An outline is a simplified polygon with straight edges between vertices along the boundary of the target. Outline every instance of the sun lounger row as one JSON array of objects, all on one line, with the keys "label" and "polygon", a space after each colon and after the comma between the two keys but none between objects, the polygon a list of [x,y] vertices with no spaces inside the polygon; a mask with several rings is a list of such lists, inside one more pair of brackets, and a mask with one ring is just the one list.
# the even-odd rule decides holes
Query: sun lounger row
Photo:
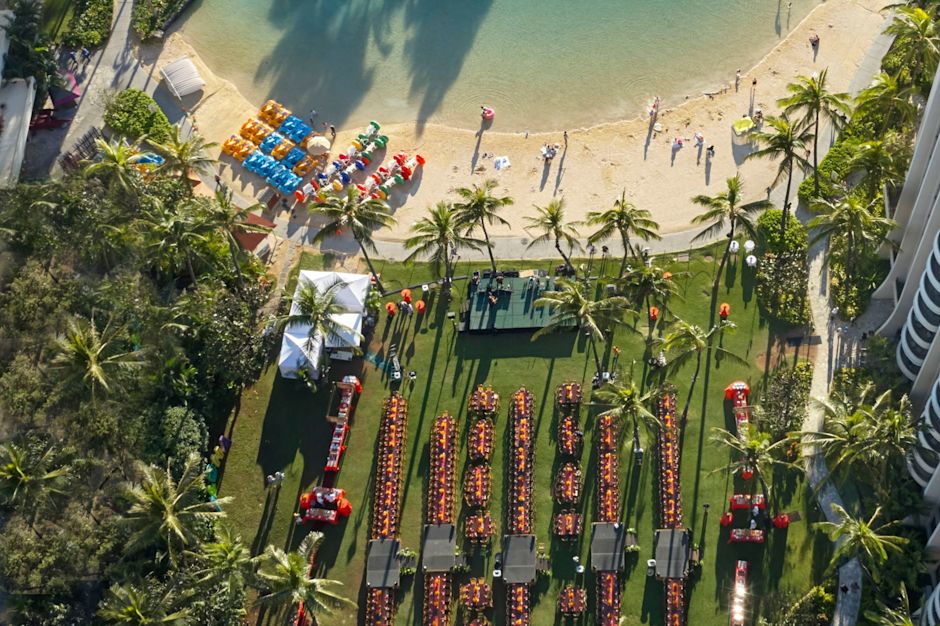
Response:
[{"label": "sun lounger row", "polygon": [[430,460],[430,473],[427,500],[427,524],[452,524],[454,520],[454,510],[456,463],[456,420],[446,412],[436,418],[431,430],[429,450]]}]

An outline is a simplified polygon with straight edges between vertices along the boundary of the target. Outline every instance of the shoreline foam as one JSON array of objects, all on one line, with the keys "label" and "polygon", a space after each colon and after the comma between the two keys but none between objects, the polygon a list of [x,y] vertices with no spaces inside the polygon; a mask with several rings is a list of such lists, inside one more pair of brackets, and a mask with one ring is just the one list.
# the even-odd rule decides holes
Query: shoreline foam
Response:
[{"label": "shoreline foam", "polygon": [[[873,41],[881,32],[885,21],[880,0],[830,0],[817,6],[757,64],[742,75],[740,89],[717,95],[694,97],[659,113],[664,132],[651,134],[647,145],[648,120],[640,117],[569,130],[568,146],[546,167],[536,158],[542,143],[563,143],[562,132],[530,133],[470,130],[432,124],[417,129],[413,123],[390,124],[382,128],[390,137],[390,151],[421,152],[429,162],[417,180],[392,199],[399,225],[380,234],[381,239],[404,239],[410,225],[437,201],[451,197],[451,189],[494,177],[500,182],[496,192],[513,196],[517,209],[505,212],[511,226],[495,228],[495,236],[525,236],[523,216],[556,197],[565,197],[570,220],[583,220],[587,212],[606,208],[625,190],[630,201],[653,212],[664,233],[685,230],[699,209],[688,200],[696,194],[721,192],[725,178],[741,173],[748,201],[764,196],[775,172],[775,162],[742,160],[747,151],[732,146],[730,123],[749,110],[751,79],[758,78],[754,106],[769,116],[778,112],[774,102],[785,94],[785,86],[797,76],[828,68],[830,90],[846,91]],[[211,141],[222,142],[263,104],[248,102],[231,82],[214,75],[180,34],[174,31],[162,46],[144,45],[138,51],[142,64],[159,67],[185,54],[191,57],[207,83],[200,102],[184,102],[194,112],[200,131]],[[261,180],[223,159],[222,176],[238,193],[258,198],[266,189]],[[703,150],[699,161],[692,139],[695,132],[703,132],[706,146],[714,144],[717,152],[707,175]],[[493,170],[491,158],[481,159],[482,154],[509,156],[513,167],[500,173]],[[340,129],[336,143],[344,147],[360,128]],[[815,62],[808,36],[815,32],[822,37]],[[677,151],[671,149],[674,136],[685,139],[685,147]]]}]

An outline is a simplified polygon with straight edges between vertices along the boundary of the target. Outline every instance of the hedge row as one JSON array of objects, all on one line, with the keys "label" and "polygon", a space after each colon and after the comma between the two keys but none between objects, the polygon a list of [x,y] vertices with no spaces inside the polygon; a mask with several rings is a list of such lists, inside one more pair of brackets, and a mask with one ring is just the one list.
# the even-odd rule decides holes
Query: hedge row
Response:
[{"label": "hedge row", "polygon": [[808,280],[807,254],[808,246],[808,236],[806,228],[792,215],[788,218],[786,232],[781,236],[780,230],[782,215],[781,209],[768,209],[758,218],[757,229],[761,258],[756,277],[756,290],[758,303],[765,315],[791,325],[803,325],[810,321],[810,312],[807,298]]}]

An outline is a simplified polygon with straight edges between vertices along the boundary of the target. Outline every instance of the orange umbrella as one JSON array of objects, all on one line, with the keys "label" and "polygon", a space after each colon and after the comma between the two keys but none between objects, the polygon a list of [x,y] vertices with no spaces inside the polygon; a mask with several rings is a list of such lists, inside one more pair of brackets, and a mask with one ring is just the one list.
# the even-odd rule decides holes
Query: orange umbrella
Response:
[{"label": "orange umbrella", "polygon": [[411,303],[412,299],[411,290],[406,288],[401,291],[402,299],[407,303]]},{"label": "orange umbrella", "polygon": [[426,303],[424,300],[421,300],[417,301],[415,306],[417,311],[419,314],[423,314],[425,311],[426,307]]},{"label": "orange umbrella", "polygon": [[397,311],[397,307],[395,303],[391,302],[386,302],[385,308],[389,316],[393,317]]}]

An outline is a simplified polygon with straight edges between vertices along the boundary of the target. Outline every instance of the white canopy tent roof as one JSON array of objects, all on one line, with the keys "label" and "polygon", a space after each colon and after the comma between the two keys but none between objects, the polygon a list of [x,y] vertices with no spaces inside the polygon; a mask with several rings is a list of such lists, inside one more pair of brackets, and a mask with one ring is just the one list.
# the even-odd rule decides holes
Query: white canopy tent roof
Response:
[{"label": "white canopy tent roof", "polygon": [[201,77],[196,67],[188,57],[182,57],[161,68],[161,74],[171,92],[175,95],[177,99],[181,99],[202,89],[206,83]]},{"label": "white canopy tent roof", "polygon": [[282,377],[289,378],[297,378],[297,371],[304,367],[315,380],[319,375],[318,367],[323,349],[347,349],[359,346],[364,317],[366,300],[371,284],[369,275],[305,270],[300,272],[294,302],[291,307],[291,315],[300,313],[295,298],[303,285],[313,285],[321,294],[338,282],[343,284],[336,294],[335,300],[345,311],[333,316],[333,320],[355,332],[344,331],[323,341],[322,336],[316,335],[311,343],[308,339],[310,327],[306,325],[296,325],[285,330],[279,360],[279,370]]}]

